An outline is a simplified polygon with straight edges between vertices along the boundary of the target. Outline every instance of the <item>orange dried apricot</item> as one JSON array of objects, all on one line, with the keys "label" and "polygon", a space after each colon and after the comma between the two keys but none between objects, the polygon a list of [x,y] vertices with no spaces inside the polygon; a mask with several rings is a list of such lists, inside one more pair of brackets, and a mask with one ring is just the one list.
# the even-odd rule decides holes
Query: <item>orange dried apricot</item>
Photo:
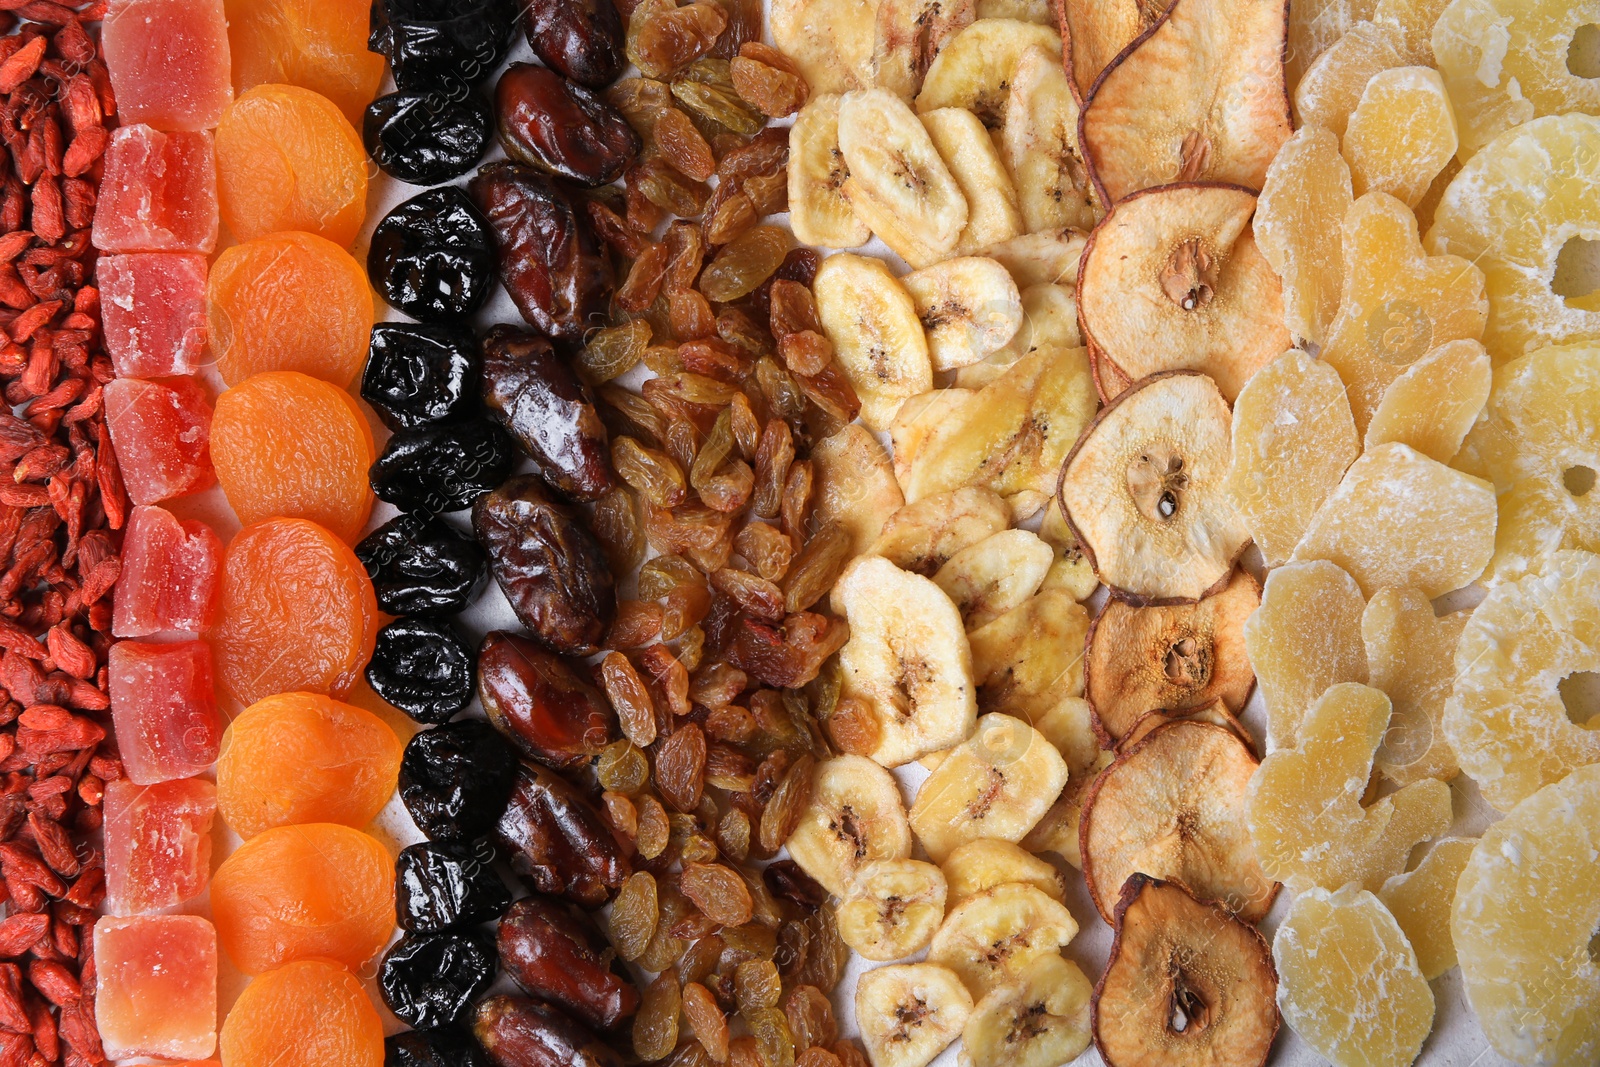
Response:
[{"label": "orange dried apricot", "polygon": [[366,833],[338,824],[315,823],[271,828],[245,842],[220,865],[212,881],[211,896],[218,939],[232,961],[246,974],[261,974],[296,960],[323,958],[357,969],[383,947],[394,927],[393,859],[382,844]]},{"label": "orange dried apricot", "polygon": [[292,85],[262,84],[238,96],[225,112],[214,134],[219,204],[223,220],[239,241],[283,231],[302,230],[322,236],[345,248],[353,242],[364,220],[367,190],[367,162],[362,141],[349,121],[329,99],[309,90]]},{"label": "orange dried apricot", "polygon": [[225,0],[234,86],[239,93],[264,83],[286,83],[306,88],[330,98],[353,124],[360,123],[365,106],[375,97],[386,69],[383,57],[367,50],[370,10],[369,0]]},{"label": "orange dried apricot", "polygon": [[349,691],[373,650],[377,624],[377,607],[370,578],[350,547],[312,521],[292,518],[274,518],[245,528],[229,544],[225,558],[218,621],[207,635],[212,644],[217,676],[227,692],[244,705],[283,691],[314,691],[341,697]]},{"label": "orange dried apricot", "polygon": [[249,376],[266,371],[298,370],[347,389],[362,372],[375,316],[375,301],[364,268],[340,246],[314,234],[292,231],[245,242],[225,250],[211,267],[207,288],[208,335],[219,373],[227,384],[236,385]]},{"label": "orange dried apricot", "polygon": [[324,821],[362,828],[380,812],[395,789],[402,752],[402,744],[391,728],[370,712],[319,694],[299,692],[270,696],[250,706],[228,727],[217,768],[217,803],[227,824],[246,839],[276,826]]},{"label": "orange dried apricot", "polygon": [[382,1021],[356,977],[342,967],[319,959],[294,962],[257,978],[247,986],[227,1016],[220,1033],[220,1053],[229,1067],[380,1067],[384,1059]]},{"label": "orange dried apricot", "polygon": [[366,523],[374,500],[367,473],[377,454],[371,428],[353,397],[337,387],[296,371],[261,373],[226,391],[218,399],[212,425],[212,455],[219,482],[242,523],[250,524],[275,516],[310,519],[347,542],[355,540]]}]

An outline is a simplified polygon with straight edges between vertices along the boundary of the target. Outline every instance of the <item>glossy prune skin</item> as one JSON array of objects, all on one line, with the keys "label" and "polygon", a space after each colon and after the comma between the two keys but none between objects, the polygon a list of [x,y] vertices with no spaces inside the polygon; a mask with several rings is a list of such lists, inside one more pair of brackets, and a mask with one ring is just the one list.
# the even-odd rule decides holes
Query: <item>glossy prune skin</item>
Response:
[{"label": "glossy prune skin", "polygon": [[619,78],[627,64],[625,49],[625,27],[621,16],[612,0],[524,0],[522,23],[529,45],[543,64],[575,82],[592,89],[603,89]]},{"label": "glossy prune skin", "polygon": [[371,658],[364,672],[368,682],[380,697],[418,722],[436,724],[447,722],[470,704],[473,693],[474,656],[470,647],[449,624],[441,620],[418,617],[399,619],[379,629]]},{"label": "glossy prune skin", "polygon": [[516,461],[514,445],[499,427],[480,418],[396,432],[369,471],[369,480],[375,496],[404,510],[434,514],[464,509],[495,488],[510,472]]},{"label": "glossy prune skin", "polygon": [[384,1067],[493,1067],[493,1063],[469,1030],[458,1023],[426,1030],[413,1030],[390,1036],[385,1041]]},{"label": "glossy prune skin", "polygon": [[483,403],[491,414],[538,464],[543,477],[562,497],[593,502],[615,487],[609,457],[609,436],[589,389],[542,335],[502,324],[491,329],[482,344]]},{"label": "glossy prune skin", "polygon": [[632,870],[605,821],[591,802],[572,784],[553,771],[540,766],[523,763],[518,766],[512,796],[495,828],[496,840],[514,870],[533,890],[566,899],[588,909],[600,908],[615,894]]},{"label": "glossy prune skin", "polygon": [[574,509],[553,499],[539,477],[525,474],[511,480],[478,501],[473,510],[473,530],[488,555],[492,574],[521,622],[541,644],[562,655],[585,656],[597,651],[617,612],[614,579],[601,546]]},{"label": "glossy prune skin", "polygon": [[473,1023],[473,1033],[499,1067],[622,1067],[621,1057],[589,1029],[556,1007],[523,997],[500,995],[484,1000],[478,1007]]},{"label": "glossy prune skin", "polygon": [[397,859],[395,888],[397,918],[400,929],[420,933],[433,933],[459,926],[469,926],[498,919],[510,903],[510,891],[492,867],[496,852],[487,840],[472,842],[449,840],[420,842],[402,849]]},{"label": "glossy prune skin", "polygon": [[456,322],[475,312],[485,302],[495,282],[495,243],[489,227],[469,198],[455,186],[443,186],[420,194],[398,205],[380,222],[373,234],[367,260],[369,277],[375,289],[391,306],[424,323]]},{"label": "glossy prune skin", "polygon": [[378,324],[372,329],[368,360],[362,377],[361,396],[370,403],[390,430],[412,429],[465,417],[476,410],[481,378],[481,358],[478,345],[469,331],[456,326],[392,322]]},{"label": "glossy prune skin", "polygon": [[357,544],[355,551],[372,580],[379,610],[389,615],[448,615],[460,612],[473,602],[487,580],[487,559],[477,542],[440,518],[424,514],[400,514],[379,527]]},{"label": "glossy prune skin", "polygon": [[469,930],[427,934],[407,933],[383,955],[378,982],[385,1005],[399,1018],[411,1026],[424,1029],[462,1021],[470,1014],[474,1002],[488,990],[498,972],[494,938],[487,931]]},{"label": "glossy prune skin", "polygon": [[500,142],[510,159],[591,189],[619,179],[637,157],[643,143],[622,114],[593,91],[548,68],[514,62],[501,77],[495,91],[495,113]]},{"label": "glossy prune skin", "polygon": [[557,342],[576,346],[589,330],[606,325],[609,301],[617,282],[612,263],[587,220],[565,193],[534,169],[501,160],[482,167],[467,188],[495,235],[502,284],[527,323]]},{"label": "glossy prune skin", "polygon": [[373,162],[388,176],[413,185],[435,185],[461,177],[475,166],[489,148],[489,140],[494,134],[494,115],[487,102],[475,92],[457,100],[436,93],[400,92],[381,96],[369,104],[361,120],[361,140]]},{"label": "glossy prune skin", "polygon": [[579,674],[581,668],[521,635],[504,631],[491,631],[479,647],[477,693],[491,724],[507,738],[523,757],[562,771],[585,766],[619,735],[619,721],[602,694]]},{"label": "glossy prune skin", "polygon": [[516,7],[514,0],[373,0],[370,16],[369,50],[389,58],[397,87],[403,90],[430,91],[453,97],[487,78],[505,58],[515,31]]},{"label": "glossy prune skin", "polygon": [[542,1001],[555,1003],[587,1026],[600,1031],[614,1031],[638,1010],[639,996],[610,943],[587,915],[563,902],[539,894],[515,902],[503,916],[495,936],[501,967],[521,989]]},{"label": "glossy prune skin", "polygon": [[468,719],[445,724],[416,734],[405,747],[399,775],[399,793],[403,803],[425,838],[471,840],[484,836],[494,829],[506,808],[517,777],[518,763],[512,750],[493,728],[484,721]]}]

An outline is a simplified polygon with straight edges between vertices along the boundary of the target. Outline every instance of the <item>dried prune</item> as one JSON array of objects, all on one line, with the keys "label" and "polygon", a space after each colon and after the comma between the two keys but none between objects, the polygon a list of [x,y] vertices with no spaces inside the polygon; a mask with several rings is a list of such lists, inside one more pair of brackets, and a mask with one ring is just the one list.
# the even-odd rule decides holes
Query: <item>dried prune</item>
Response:
[{"label": "dried prune", "polygon": [[478,656],[478,695],[489,719],[523,756],[559,770],[586,766],[618,733],[617,719],[598,690],[581,677],[574,665],[519,634],[494,630],[484,637]]},{"label": "dried prune", "polygon": [[487,102],[474,92],[457,99],[432,92],[397,92],[378,97],[367,107],[363,120],[363,141],[369,156],[384,173],[409,184],[427,186],[450,181],[467,173],[482,157],[491,141],[493,117]]},{"label": "dried prune", "polygon": [[408,1031],[388,1037],[385,1041],[385,1067],[493,1067],[492,1061],[472,1034],[464,1026],[453,1024],[426,1030]]},{"label": "dried prune", "polygon": [[483,400],[488,410],[538,464],[541,475],[558,492],[569,499],[596,501],[613,487],[607,430],[596,408],[592,394],[566,362],[558,358],[548,339],[528,331],[505,325],[493,327],[483,341]]},{"label": "dried prune", "polygon": [[632,870],[601,814],[570,782],[544,767],[519,764],[511,797],[494,831],[514,871],[535,890],[569,900],[587,908],[597,908],[608,901]]},{"label": "dried prune", "polygon": [[617,281],[610,261],[586,219],[577,211],[571,200],[539,172],[504,160],[481,168],[468,187],[473,199],[490,224],[496,237],[502,282],[526,322],[556,341],[578,344],[589,329],[605,325],[609,299]]},{"label": "dried prune", "polygon": [[438,517],[418,514],[400,514],[373,531],[358,544],[355,550],[372,580],[379,610],[392,615],[449,615],[463,610],[476,598],[487,578],[487,564],[482,550],[475,541]]},{"label": "dried prune", "polygon": [[558,1008],[524,997],[498,995],[483,1001],[478,1007],[473,1025],[474,1034],[485,1048],[493,1048],[495,1061],[502,1067],[622,1067],[622,1059],[594,1033]]},{"label": "dried prune", "polygon": [[640,997],[610,944],[588,916],[569,905],[549,897],[533,896],[518,901],[504,914],[495,936],[501,966],[520,988],[538,999],[556,1004],[587,1025],[599,1031],[613,1031],[636,1012]]},{"label": "dried prune", "polygon": [[399,795],[415,823],[427,838],[468,840],[482,837],[494,827],[506,808],[516,777],[518,763],[511,748],[488,723],[478,720],[460,720],[417,733],[406,746],[399,775]]},{"label": "dried prune", "polygon": [[458,926],[469,926],[498,919],[510,903],[510,891],[493,869],[494,849],[486,839],[476,842],[442,840],[417,843],[402,849],[397,859],[395,888],[398,925],[405,931],[431,933]]},{"label": "dried prune", "polygon": [[793,902],[809,912],[825,904],[830,894],[791,859],[776,860],[763,870],[763,880],[774,895]]},{"label": "dried prune", "polygon": [[515,27],[515,0],[374,0],[371,11],[369,49],[389,58],[397,87],[403,90],[435,91],[453,96],[488,77],[505,58]]},{"label": "dried prune", "polygon": [[446,722],[469,705],[473,692],[473,652],[457,632],[443,620],[418,617],[398,619],[379,630],[373,652],[364,674],[375,693],[419,722],[434,724]]},{"label": "dried prune", "polygon": [[523,625],[546,647],[567,655],[589,655],[597,649],[616,614],[615,582],[601,547],[574,510],[552,499],[537,476],[525,475],[513,479],[477,503],[473,516],[474,532],[489,555],[491,572]]},{"label": "dried prune", "polygon": [[378,225],[373,234],[367,260],[368,274],[376,290],[390,305],[421,322],[457,322],[476,311],[487,298],[495,279],[494,239],[485,220],[466,194],[452,185],[427,191],[398,205]]},{"label": "dried prune", "polygon": [[380,323],[372,329],[368,360],[361,381],[361,397],[370,403],[390,430],[411,429],[467,416],[477,408],[481,364],[476,343],[469,332],[456,326],[405,323]]},{"label": "dried prune", "polygon": [[488,990],[496,974],[496,957],[493,936],[486,931],[475,930],[420,934],[408,932],[384,954],[377,979],[384,1002],[397,1017],[416,1028],[423,1029],[458,1022],[467,1016],[474,1001]]},{"label": "dried prune", "polygon": [[515,462],[514,445],[499,427],[479,419],[400,431],[391,437],[381,455],[368,472],[374,495],[405,510],[433,514],[463,509],[496,487],[509,474]]},{"label": "dried prune", "polygon": [[567,79],[549,68],[514,62],[501,77],[496,87],[495,110],[500,141],[508,156],[518,162],[587,187],[603,186],[619,178],[635,160],[642,146],[638,136],[621,113],[593,91]]},{"label": "dried prune", "polygon": [[612,0],[526,0],[523,10],[523,27],[530,46],[543,63],[571,80],[593,89],[601,89],[616,80],[626,66],[624,22]]}]

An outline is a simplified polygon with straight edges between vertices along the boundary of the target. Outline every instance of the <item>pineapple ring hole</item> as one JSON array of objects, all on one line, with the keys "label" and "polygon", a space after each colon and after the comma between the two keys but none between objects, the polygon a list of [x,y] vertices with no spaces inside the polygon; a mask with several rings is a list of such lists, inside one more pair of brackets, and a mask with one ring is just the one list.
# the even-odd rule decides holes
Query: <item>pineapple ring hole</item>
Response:
[{"label": "pineapple ring hole", "polygon": [[1596,302],[1600,295],[1600,242],[1575,236],[1566,241],[1557,255],[1550,286],[1554,294],[1563,298],[1567,306],[1589,311],[1596,310]]},{"label": "pineapple ring hole", "polygon": [[1600,672],[1578,671],[1568,675],[1557,684],[1558,694],[1570,720],[1576,725],[1584,727],[1600,714]]},{"label": "pineapple ring hole", "polygon": [[1570,73],[1579,78],[1590,79],[1600,78],[1600,24],[1587,24],[1577,27],[1569,44],[1567,58],[1567,66]]},{"label": "pineapple ring hole", "polygon": [[1596,480],[1596,471],[1588,466],[1580,465],[1575,465],[1565,469],[1562,476],[1563,487],[1575,498],[1582,498],[1594,487]]}]

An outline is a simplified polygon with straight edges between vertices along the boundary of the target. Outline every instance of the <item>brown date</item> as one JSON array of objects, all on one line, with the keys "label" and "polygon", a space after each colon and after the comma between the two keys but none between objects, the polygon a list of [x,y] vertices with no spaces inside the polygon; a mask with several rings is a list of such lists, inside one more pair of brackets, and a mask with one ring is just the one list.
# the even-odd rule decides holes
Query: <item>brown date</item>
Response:
[{"label": "brown date", "polygon": [[516,902],[503,916],[496,934],[500,967],[526,992],[543,1001],[556,1003],[589,1027],[611,1032],[638,1010],[639,993],[622,968],[616,952],[587,915],[556,899],[535,895]]},{"label": "brown date", "polygon": [[602,907],[615,893],[631,872],[630,865],[600,812],[571,783],[554,772],[540,766],[520,764],[509,803],[496,826],[495,837],[509,856],[512,869],[537,891],[561,897],[590,909]]},{"label": "brown date", "polygon": [[472,1028],[474,1035],[497,1067],[623,1067],[620,1057],[589,1029],[557,1008],[525,997],[497,995],[478,1004]]},{"label": "brown date", "polygon": [[538,464],[540,473],[551,487],[568,499],[595,501],[615,487],[609,460],[609,437],[589,389],[543,336],[507,325],[494,326],[483,340],[482,394],[488,411]]},{"label": "brown date", "polygon": [[567,196],[536,170],[501,160],[481,168],[468,186],[470,195],[495,232],[502,282],[527,323],[558,342],[578,344],[590,329],[606,325],[608,304],[617,281],[609,258],[587,221]]},{"label": "brown date", "polygon": [[542,62],[571,80],[593,89],[603,89],[618,78],[626,66],[624,22],[612,0],[524,0],[523,25],[529,44]]},{"label": "brown date", "polygon": [[489,720],[523,756],[559,770],[585,766],[618,736],[618,720],[599,691],[582,678],[572,664],[520,634],[494,630],[486,636],[479,650],[477,692]]},{"label": "brown date", "polygon": [[598,187],[619,179],[636,158],[643,144],[622,114],[595,93],[548,68],[514,62],[501,77],[496,87],[495,106],[500,142],[511,159],[587,187]]},{"label": "brown date", "polygon": [[490,570],[523,625],[546,647],[565,655],[588,655],[597,650],[617,611],[614,581],[602,548],[574,510],[552,499],[537,475],[521,475],[479,499],[473,509],[473,528],[489,559]]}]

